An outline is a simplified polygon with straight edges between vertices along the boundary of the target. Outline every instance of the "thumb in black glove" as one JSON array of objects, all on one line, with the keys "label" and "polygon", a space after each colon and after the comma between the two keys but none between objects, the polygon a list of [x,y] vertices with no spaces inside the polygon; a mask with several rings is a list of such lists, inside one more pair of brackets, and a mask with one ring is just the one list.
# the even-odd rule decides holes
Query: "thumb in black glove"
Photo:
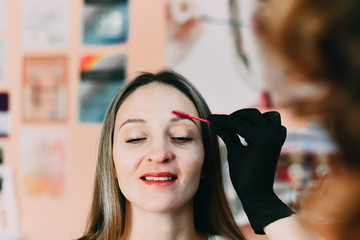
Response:
[{"label": "thumb in black glove", "polygon": [[[286,138],[286,128],[281,125],[281,120],[279,112],[267,112],[263,114],[258,109],[241,109],[229,115],[209,115],[208,120],[212,122],[211,127],[222,139],[227,147],[228,151],[229,172],[232,183],[243,205],[244,209],[255,232],[259,234],[264,234],[263,228],[272,222],[290,215],[293,213],[290,208],[283,203],[276,195],[273,190],[273,186],[277,162],[280,154],[281,148]],[[238,135],[242,136],[248,144],[245,147],[240,141]]]}]

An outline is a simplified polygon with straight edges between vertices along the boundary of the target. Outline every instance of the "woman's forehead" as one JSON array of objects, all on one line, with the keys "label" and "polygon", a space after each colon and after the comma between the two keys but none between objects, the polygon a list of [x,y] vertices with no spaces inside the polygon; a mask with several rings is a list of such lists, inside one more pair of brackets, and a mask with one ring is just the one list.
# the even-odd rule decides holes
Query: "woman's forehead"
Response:
[{"label": "woman's forehead", "polygon": [[130,114],[134,115],[141,113],[149,113],[170,112],[173,110],[180,110],[186,112],[190,114],[198,115],[195,105],[192,102],[186,95],[176,88],[170,85],[162,83],[155,82],[140,87],[137,89],[127,97],[119,108],[118,115],[126,114]]}]

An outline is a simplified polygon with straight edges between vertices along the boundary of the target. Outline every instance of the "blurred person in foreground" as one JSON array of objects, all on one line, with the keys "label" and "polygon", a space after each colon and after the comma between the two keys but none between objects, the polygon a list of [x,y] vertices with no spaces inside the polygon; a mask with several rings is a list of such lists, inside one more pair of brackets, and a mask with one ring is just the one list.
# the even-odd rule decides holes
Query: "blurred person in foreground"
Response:
[{"label": "blurred person in foreground", "polygon": [[320,194],[310,196],[306,202],[305,216],[310,220],[319,218],[335,221],[324,229],[331,239],[360,239],[360,107],[360,0],[339,1],[335,0],[293,0],[285,1],[269,0],[263,2],[264,6],[255,15],[256,28],[261,40],[262,47],[267,54],[281,60],[288,72],[296,72],[300,79],[320,90],[317,95],[305,99],[297,100],[291,103],[295,111],[303,116],[315,114],[327,116],[331,121],[330,131],[339,148],[340,155],[338,159],[334,181],[325,187]]}]

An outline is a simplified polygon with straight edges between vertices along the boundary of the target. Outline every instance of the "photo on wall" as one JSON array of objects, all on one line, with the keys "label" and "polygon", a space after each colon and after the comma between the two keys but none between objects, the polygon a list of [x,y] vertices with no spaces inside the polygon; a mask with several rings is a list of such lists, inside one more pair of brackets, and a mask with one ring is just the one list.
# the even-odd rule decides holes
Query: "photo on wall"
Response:
[{"label": "photo on wall", "polygon": [[21,0],[21,9],[17,10],[22,16],[18,16],[21,21],[21,38],[23,49],[36,49],[59,48],[63,48],[69,45],[70,38],[71,4],[72,0]]},{"label": "photo on wall", "polygon": [[326,183],[332,180],[334,168],[334,160],[338,152],[337,147],[331,138],[328,132],[316,126],[305,129],[290,129],[287,134],[287,138],[282,148],[277,167],[277,171],[275,177],[274,189],[278,196],[295,210],[300,211],[302,207],[302,197],[307,195],[310,192],[321,191],[321,189]]},{"label": "photo on wall", "polygon": [[0,0],[0,31],[5,30],[7,26],[8,8],[8,0]]},{"label": "photo on wall", "polygon": [[23,104],[24,108],[23,112],[25,121],[63,121],[67,119],[68,109],[68,91],[67,68],[66,69],[67,59],[63,56],[39,56],[35,57],[25,57],[23,62],[24,74],[22,83],[23,85]]},{"label": "photo on wall", "polygon": [[6,78],[6,43],[4,38],[0,37],[0,86],[4,84],[5,84]]},{"label": "photo on wall", "polygon": [[84,55],[81,60],[80,68],[81,76],[78,86],[78,107],[79,111],[78,115],[80,123],[102,123],[109,104],[118,91],[124,86],[125,82],[127,66],[127,55],[122,53],[110,53],[112,54],[100,55]]},{"label": "photo on wall", "polygon": [[126,42],[128,38],[129,26],[129,9],[127,0],[85,0],[82,10],[82,24],[83,40],[83,44],[88,45],[103,45],[120,44]]},{"label": "photo on wall", "polygon": [[[246,16],[237,16],[231,12],[237,11],[237,6],[233,5],[239,1],[222,1],[186,0],[172,1],[166,1],[165,49],[165,57],[166,65],[187,77],[197,88],[201,92],[207,103],[213,112],[231,112],[235,109],[238,109],[256,105],[264,89],[263,79],[259,76],[261,72],[257,69],[251,72],[249,66],[257,66],[258,62],[253,60],[252,56],[257,54],[254,50],[256,41],[251,37],[253,33],[248,20],[242,18]],[[244,30],[246,30],[246,34],[239,34]],[[245,53],[243,47],[250,51]],[[250,8],[247,15],[251,13]]]},{"label": "photo on wall", "polygon": [[10,133],[11,127],[11,123],[9,107],[9,94],[6,92],[0,92],[0,138],[3,137],[8,137]]},{"label": "photo on wall", "polygon": [[53,197],[59,197],[63,196],[65,192],[68,160],[68,151],[69,135],[67,130],[63,129],[24,129],[20,135],[20,161],[19,165],[21,178],[25,193],[28,196],[41,196],[45,195]]}]

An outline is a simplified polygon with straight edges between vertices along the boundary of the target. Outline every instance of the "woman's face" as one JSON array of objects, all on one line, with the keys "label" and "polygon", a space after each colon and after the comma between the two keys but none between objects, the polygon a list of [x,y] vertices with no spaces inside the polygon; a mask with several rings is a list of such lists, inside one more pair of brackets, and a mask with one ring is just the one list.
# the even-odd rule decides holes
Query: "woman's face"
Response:
[{"label": "woman's face", "polygon": [[204,151],[199,122],[188,119],[180,118],[172,114],[172,110],[177,110],[185,112],[191,115],[198,116],[195,106],[186,96],[174,87],[160,83],[151,83],[137,89],[123,102],[118,111],[115,122],[113,154],[117,177],[121,191],[132,207],[140,208],[147,211],[164,212],[174,210],[191,203],[192,199],[198,188],[204,159]]}]

